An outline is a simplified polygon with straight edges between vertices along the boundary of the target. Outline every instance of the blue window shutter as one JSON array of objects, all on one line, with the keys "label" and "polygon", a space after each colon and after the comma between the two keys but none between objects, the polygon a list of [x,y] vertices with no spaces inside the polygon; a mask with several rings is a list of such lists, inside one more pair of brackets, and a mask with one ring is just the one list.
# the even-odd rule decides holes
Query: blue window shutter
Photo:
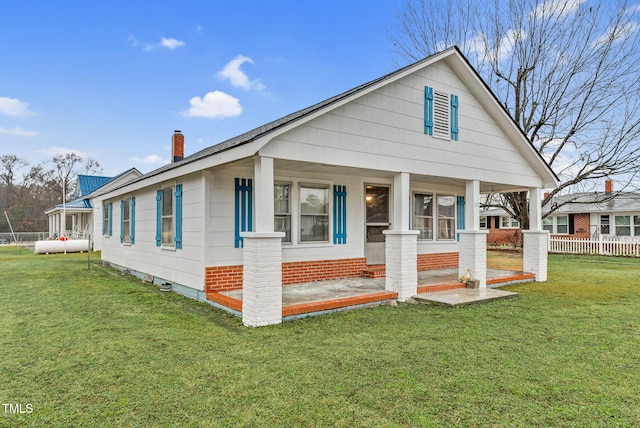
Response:
[{"label": "blue window shutter", "polygon": [[253,230],[252,219],[253,215],[252,196],[252,179],[245,179],[235,178],[235,196],[234,201],[235,208],[234,225],[235,233],[234,248],[241,248],[243,245],[243,240],[239,233]]},{"label": "blue window shutter", "polygon": [[135,197],[131,197],[130,204],[130,244],[134,245],[135,241]]},{"label": "blue window shutter", "polygon": [[176,249],[182,249],[182,221],[183,217],[182,206],[182,184],[178,184],[175,188],[175,237],[174,237]]},{"label": "blue window shutter", "polygon": [[124,244],[124,200],[121,200],[120,203],[120,242]]},{"label": "blue window shutter", "polygon": [[[465,197],[461,196],[457,196],[457,229],[460,230],[464,230],[465,228]],[[459,233],[457,237],[458,242],[460,240]]]},{"label": "blue window shutter", "polygon": [[109,215],[108,234],[110,236],[112,236],[113,216],[113,210],[112,203],[109,203],[108,205]]},{"label": "blue window shutter", "polygon": [[333,215],[334,219],[334,235],[333,240],[334,244],[346,244],[347,235],[346,222],[347,224],[346,211],[346,186],[334,185]]},{"label": "blue window shutter", "polygon": [[450,111],[451,119],[450,117],[451,133],[451,140],[458,140],[459,129],[458,124],[458,108],[459,104],[458,100],[458,96],[451,94],[451,107]]},{"label": "blue window shutter", "polygon": [[162,189],[158,189],[156,196],[156,246],[161,246],[162,228],[162,197],[163,193]]},{"label": "blue window shutter", "polygon": [[428,135],[433,135],[433,88],[425,86],[424,91],[425,96],[424,107],[424,133]]}]

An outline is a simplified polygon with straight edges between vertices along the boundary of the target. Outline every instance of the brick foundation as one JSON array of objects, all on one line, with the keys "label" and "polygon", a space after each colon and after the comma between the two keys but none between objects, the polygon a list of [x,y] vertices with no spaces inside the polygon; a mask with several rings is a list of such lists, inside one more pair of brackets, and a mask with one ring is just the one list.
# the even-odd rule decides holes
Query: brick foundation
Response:
[{"label": "brick foundation", "polygon": [[[373,268],[366,265],[366,258],[349,258],[351,259],[324,260],[297,262],[286,262],[282,264],[282,284],[284,285],[308,282],[365,276],[367,269]],[[221,292],[242,289],[243,277],[243,265],[232,265],[230,266],[214,266],[205,268],[205,292]],[[417,270],[421,271],[454,267],[458,267],[458,253],[421,254],[417,254]],[[375,266],[381,273],[375,277],[384,277],[384,265]]]},{"label": "brick foundation", "polygon": [[448,268],[458,267],[459,261],[459,256],[457,252],[452,252],[448,253],[426,254],[417,254],[417,270],[420,271]]},{"label": "brick foundation", "polygon": [[282,281],[283,285],[307,282],[337,279],[355,277],[360,277],[366,266],[366,258],[352,258],[350,259],[326,260],[295,262],[287,262],[282,264]]},{"label": "brick foundation", "polygon": [[205,267],[205,292],[221,292],[242,289],[243,277],[243,265],[234,265],[232,266],[225,266]]}]

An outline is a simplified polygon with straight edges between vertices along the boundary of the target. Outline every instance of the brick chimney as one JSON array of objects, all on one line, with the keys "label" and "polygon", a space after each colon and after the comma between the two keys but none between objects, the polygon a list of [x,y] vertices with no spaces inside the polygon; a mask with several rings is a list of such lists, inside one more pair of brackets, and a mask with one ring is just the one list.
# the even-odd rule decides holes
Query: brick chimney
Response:
[{"label": "brick chimney", "polygon": [[613,192],[613,181],[609,179],[605,181],[605,193],[609,194]]},{"label": "brick chimney", "polygon": [[176,162],[182,160],[184,157],[184,136],[180,130],[175,130],[172,139],[172,162]]}]

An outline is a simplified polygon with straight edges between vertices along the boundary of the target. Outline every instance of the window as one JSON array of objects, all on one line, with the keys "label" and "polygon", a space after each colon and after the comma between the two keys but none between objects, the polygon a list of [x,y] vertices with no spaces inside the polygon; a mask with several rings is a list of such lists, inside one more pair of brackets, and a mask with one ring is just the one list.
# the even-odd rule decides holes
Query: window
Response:
[{"label": "window", "polygon": [[553,217],[547,217],[543,219],[543,230],[547,231],[551,233],[554,233],[553,224]]},{"label": "window", "polygon": [[481,216],[480,219],[480,229],[487,229],[487,217],[485,216]]},{"label": "window", "polygon": [[121,216],[121,228],[120,239],[121,243],[130,244],[134,244],[135,230],[135,197],[132,197],[124,199],[120,202]]},{"label": "window", "polygon": [[156,246],[171,247],[178,249],[182,249],[182,184],[165,187],[157,191],[156,199],[157,203],[156,216]]},{"label": "window", "polygon": [[601,215],[600,218],[600,233],[606,235],[610,234],[610,219],[609,215]]},{"label": "window", "polygon": [[502,216],[501,218],[500,216],[501,222],[501,228],[519,228],[520,226],[519,221],[516,219],[512,217],[506,216]]},{"label": "window", "polygon": [[437,195],[438,213],[438,240],[451,240],[455,239],[455,206],[456,198],[452,196]]},{"label": "window", "polygon": [[615,216],[615,236],[631,236],[630,216]]},{"label": "window", "polygon": [[328,186],[300,185],[300,242],[328,242],[329,238],[329,190]]},{"label": "window", "polygon": [[640,236],[640,216],[633,216],[634,222],[634,236]]},{"label": "window", "polygon": [[174,246],[174,232],[173,223],[174,219],[173,216],[174,212],[173,205],[173,187],[165,187],[162,191],[162,211],[161,215],[162,219],[162,245],[167,246]]},{"label": "window", "polygon": [[104,202],[103,205],[103,225],[102,232],[104,236],[112,236],[112,203],[108,203]]},{"label": "window", "polygon": [[131,198],[127,198],[121,201],[121,234],[120,238],[122,243],[131,244],[130,225],[131,227],[130,215],[131,209],[130,211]]},{"label": "window", "polygon": [[561,234],[567,234],[569,233],[568,224],[568,216],[557,216],[556,219],[556,223],[557,229],[556,233]]},{"label": "window", "polygon": [[414,196],[414,212],[412,229],[419,231],[418,239],[424,239],[433,240],[433,194],[422,194],[416,193]]},{"label": "window", "polygon": [[279,232],[284,232],[285,236],[282,238],[282,242],[291,243],[291,202],[290,198],[291,194],[291,184],[276,184],[274,187],[274,231]]}]

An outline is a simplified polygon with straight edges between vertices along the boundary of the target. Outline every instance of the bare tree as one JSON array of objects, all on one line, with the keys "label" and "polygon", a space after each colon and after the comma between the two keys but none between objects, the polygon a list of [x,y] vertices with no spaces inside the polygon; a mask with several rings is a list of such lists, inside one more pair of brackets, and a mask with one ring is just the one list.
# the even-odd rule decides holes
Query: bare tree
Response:
[{"label": "bare tree", "polygon": [[73,198],[76,183],[75,178],[79,173],[88,174],[94,174],[100,172],[101,168],[98,162],[92,158],[88,158],[83,166],[84,158],[78,154],[72,153],[54,155],[52,160],[53,168],[53,176],[62,195],[63,191],[63,182],[65,187],[64,192],[68,201]]},{"label": "bare tree", "polygon": [[[633,181],[640,165],[640,56],[640,7],[630,8],[626,2],[586,2],[582,0],[496,0],[481,3],[467,0],[407,0],[398,18],[398,27],[390,37],[399,57],[405,60],[417,60],[456,43],[487,83],[516,122],[560,178],[561,186],[551,190],[542,205],[548,204],[556,194],[592,190],[604,177],[614,177],[627,184]],[[501,194],[493,200],[528,228],[527,192]],[[552,211],[562,205],[553,204]]]},{"label": "bare tree", "polygon": [[12,187],[16,184],[14,180],[17,173],[23,168],[27,166],[27,162],[21,158],[15,155],[2,155],[0,158],[0,179],[5,186]]}]

